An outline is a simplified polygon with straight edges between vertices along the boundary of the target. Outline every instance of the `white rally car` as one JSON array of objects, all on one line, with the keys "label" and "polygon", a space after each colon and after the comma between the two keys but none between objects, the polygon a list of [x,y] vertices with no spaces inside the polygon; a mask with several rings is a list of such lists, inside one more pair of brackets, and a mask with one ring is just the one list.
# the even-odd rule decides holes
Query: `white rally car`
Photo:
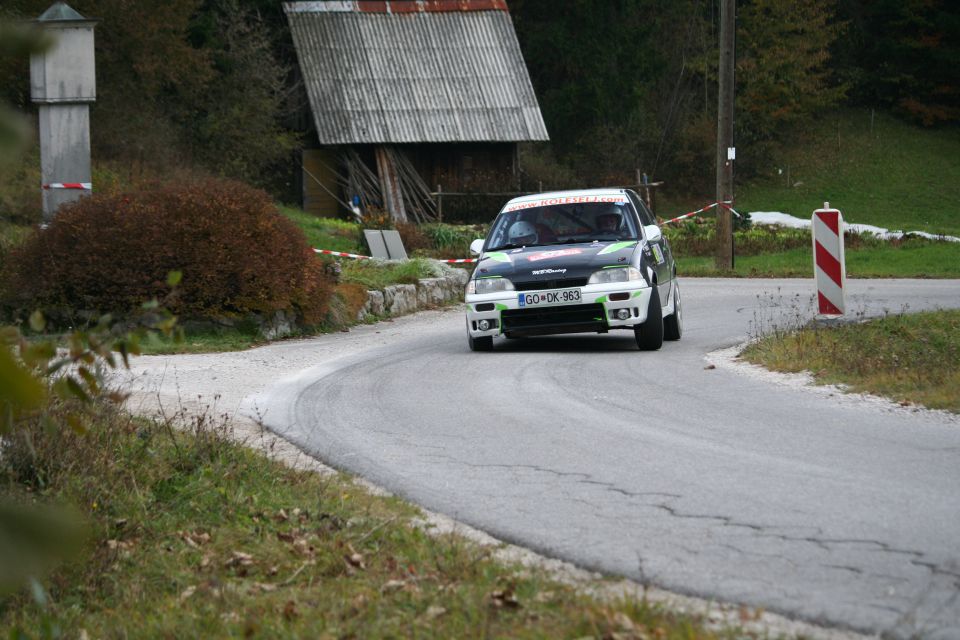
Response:
[{"label": "white rally car", "polygon": [[518,337],[581,332],[605,333],[612,329],[633,329],[638,347],[643,350],[659,350],[664,339],[679,340],[682,334],[681,300],[672,253],[648,207],[631,189],[599,189],[545,193],[514,198],[503,207],[486,238],[473,241],[471,251],[480,257],[466,290],[466,319],[469,347],[475,351],[491,351],[495,336]]}]

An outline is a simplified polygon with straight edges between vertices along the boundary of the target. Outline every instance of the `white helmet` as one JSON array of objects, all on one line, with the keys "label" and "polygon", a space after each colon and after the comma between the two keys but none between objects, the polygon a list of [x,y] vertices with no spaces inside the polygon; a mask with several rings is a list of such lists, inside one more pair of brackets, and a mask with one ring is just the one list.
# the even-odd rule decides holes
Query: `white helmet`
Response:
[{"label": "white helmet", "polygon": [[510,243],[518,245],[524,245],[535,244],[538,239],[538,235],[535,226],[531,223],[527,221],[517,221],[510,227],[508,235]]},{"label": "white helmet", "polygon": [[596,216],[595,220],[596,224],[599,229],[612,231],[619,230],[622,224],[623,216],[620,207],[614,204],[611,204],[602,208],[600,212]]}]

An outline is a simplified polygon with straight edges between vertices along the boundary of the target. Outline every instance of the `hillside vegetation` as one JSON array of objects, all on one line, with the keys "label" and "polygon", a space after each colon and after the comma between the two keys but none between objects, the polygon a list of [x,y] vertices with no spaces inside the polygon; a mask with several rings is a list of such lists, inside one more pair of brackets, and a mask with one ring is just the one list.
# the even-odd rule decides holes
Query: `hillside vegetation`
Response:
[{"label": "hillside vegetation", "polygon": [[765,176],[740,186],[737,191],[739,208],[748,211],[779,211],[799,217],[807,217],[826,200],[842,211],[846,221],[876,225],[895,230],[916,230],[960,236],[960,128],[927,129],[909,124],[885,114],[861,110],[845,110],[823,118],[776,160]]},{"label": "hillside vegetation", "polygon": [[[960,236],[960,127],[929,129],[905,122],[888,114],[859,109],[833,111],[784,148],[760,176],[750,179],[735,176],[736,208],[741,211],[778,211],[806,219],[825,201],[842,210],[846,222],[877,225],[893,230],[920,231]],[[658,195],[657,214],[666,219],[696,209],[713,200],[711,192],[678,194],[688,190],[667,181],[666,192]],[[751,154],[751,147],[738,147],[738,157]]]}]

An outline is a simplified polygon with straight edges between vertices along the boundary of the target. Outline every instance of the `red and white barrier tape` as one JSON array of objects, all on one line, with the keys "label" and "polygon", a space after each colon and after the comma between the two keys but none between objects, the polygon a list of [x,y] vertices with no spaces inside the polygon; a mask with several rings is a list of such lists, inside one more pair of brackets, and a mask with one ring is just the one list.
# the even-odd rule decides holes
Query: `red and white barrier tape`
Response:
[{"label": "red and white barrier tape", "polygon": [[[314,248],[314,251],[319,254],[329,255],[341,257],[346,257],[356,259],[372,259],[372,257],[368,256],[342,252]],[[473,263],[477,262],[477,259],[437,259],[437,261],[447,263]]]},{"label": "red and white barrier tape", "polygon": [[330,255],[342,257],[347,257],[357,259],[371,259],[371,257],[367,256],[343,252],[339,252],[328,250],[315,248],[314,251],[320,254]]},{"label": "red and white barrier tape", "polygon": [[674,218],[664,221],[663,224],[669,224],[692,217],[710,210],[716,207],[720,206],[730,211],[739,218],[742,217],[732,206],[732,202],[725,202],[723,203],[713,203],[695,211],[690,212]]},{"label": "red and white barrier tape", "polygon": [[46,190],[53,189],[65,189],[88,190],[92,190],[92,183],[86,182],[82,182],[80,183],[51,183],[42,185],[42,188]]}]

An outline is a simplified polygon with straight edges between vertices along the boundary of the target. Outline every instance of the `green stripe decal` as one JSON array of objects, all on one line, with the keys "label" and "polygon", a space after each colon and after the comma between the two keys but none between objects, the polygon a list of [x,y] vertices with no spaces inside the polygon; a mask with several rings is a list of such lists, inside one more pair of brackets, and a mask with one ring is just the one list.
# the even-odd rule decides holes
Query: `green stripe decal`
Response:
[{"label": "green stripe decal", "polygon": [[632,296],[634,298],[640,297],[643,295],[643,291],[635,291]]},{"label": "green stripe decal", "polygon": [[625,264],[623,265],[609,265],[602,268],[604,269],[627,268],[631,265],[627,265]]},{"label": "green stripe decal", "polygon": [[499,303],[495,303],[495,309],[499,311],[507,310],[508,308],[507,306]]},{"label": "green stripe decal", "polygon": [[597,298],[596,298],[595,302],[603,304],[607,301],[607,296],[605,295]]},{"label": "green stripe decal", "polygon": [[506,253],[500,252],[492,252],[484,255],[484,257],[496,261],[501,262],[510,263],[511,261],[509,257]]},{"label": "green stripe decal", "polygon": [[607,246],[600,251],[599,251],[597,255],[602,255],[611,253],[619,251],[623,249],[635,246],[637,242],[618,242]]}]

